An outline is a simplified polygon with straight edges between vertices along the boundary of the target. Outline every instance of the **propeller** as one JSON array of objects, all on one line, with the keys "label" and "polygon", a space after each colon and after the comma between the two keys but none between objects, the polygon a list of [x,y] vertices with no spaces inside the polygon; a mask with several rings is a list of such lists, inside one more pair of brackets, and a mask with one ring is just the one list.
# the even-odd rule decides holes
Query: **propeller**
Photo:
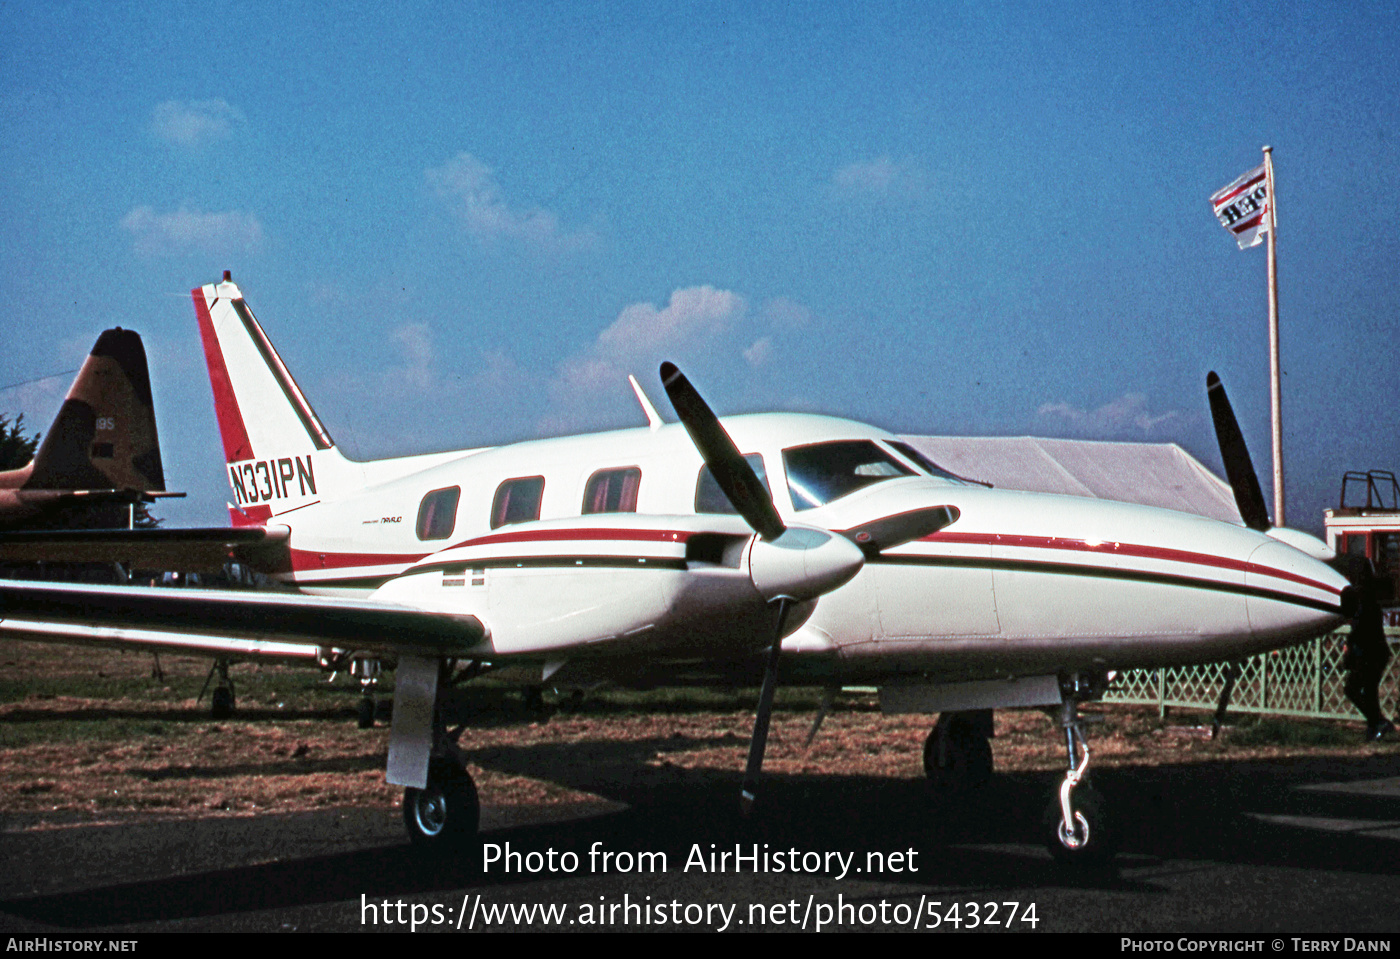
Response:
[{"label": "propeller", "polygon": [[741,811],[750,813],[764,752],[780,660],[781,641],[788,614],[793,603],[817,597],[849,581],[867,560],[877,558],[882,552],[936,532],[959,518],[956,507],[947,506],[916,509],[837,532],[806,526],[787,526],[779,515],[768,492],[699,393],[675,365],[666,361],[659,369],[663,386],[679,417],[724,495],[757,534],[750,551],[750,574],[756,588],[776,609],[776,622],[767,660],[741,796]]},{"label": "propeller", "polygon": [[[677,414],[723,493],[757,535],[749,554],[750,574],[756,588],[776,610],[776,620],[767,658],[741,794],[741,811],[746,815],[751,811],[765,750],[781,653],[781,640],[790,608],[795,602],[812,599],[849,581],[865,563],[865,550],[855,537],[837,536],[828,531],[805,526],[789,527],[783,522],[764,487],[700,394],[674,364],[665,361],[659,369],[663,386]],[[909,521],[897,531],[871,524],[879,529],[854,531],[871,542],[897,539],[906,528],[911,531],[926,524]]]},{"label": "propeller", "polygon": [[1242,434],[1223,385],[1216,373],[1212,371],[1207,376],[1208,397],[1217,438],[1227,476],[1241,517],[1248,528],[1265,533],[1273,528],[1260,485]]}]

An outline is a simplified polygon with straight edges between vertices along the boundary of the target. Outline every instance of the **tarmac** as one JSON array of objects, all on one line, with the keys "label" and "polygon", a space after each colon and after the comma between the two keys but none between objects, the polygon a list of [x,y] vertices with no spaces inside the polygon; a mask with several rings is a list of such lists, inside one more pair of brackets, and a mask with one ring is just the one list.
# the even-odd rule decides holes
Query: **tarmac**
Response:
[{"label": "tarmac", "polygon": [[970,798],[931,799],[922,784],[866,777],[778,776],[765,784],[759,823],[740,824],[734,811],[738,783],[653,789],[627,800],[603,799],[548,810],[484,807],[482,836],[457,858],[424,858],[407,845],[397,810],[334,809],[316,812],[181,820],[129,814],[94,822],[8,817],[0,831],[0,931],[51,936],[238,931],[579,931],[606,930],[1083,932],[1138,936],[1181,934],[1277,937],[1292,952],[1290,935],[1331,935],[1378,943],[1400,930],[1400,755],[1388,751],[1353,760],[1305,759],[1114,768],[1095,773],[1119,838],[1120,854],[1110,870],[1074,870],[1053,861],[1043,845],[1041,815],[1054,778],[1039,774],[1005,774]]}]

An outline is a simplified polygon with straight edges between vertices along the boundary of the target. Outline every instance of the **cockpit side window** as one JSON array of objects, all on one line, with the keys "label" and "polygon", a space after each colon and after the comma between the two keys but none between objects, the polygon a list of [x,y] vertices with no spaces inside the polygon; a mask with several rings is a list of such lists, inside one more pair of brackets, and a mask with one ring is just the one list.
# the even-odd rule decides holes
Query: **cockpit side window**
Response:
[{"label": "cockpit side window", "polygon": [[498,528],[505,525],[539,520],[542,498],[545,481],[543,476],[533,476],[506,480],[499,486],[494,498],[491,516],[491,528]]},{"label": "cockpit side window", "polygon": [[866,486],[888,479],[918,475],[870,440],[850,440],[822,443],[785,449],[783,454],[788,480],[789,492],[794,509],[801,511],[819,507]]},{"label": "cockpit side window", "polygon": [[446,539],[451,535],[455,527],[455,519],[460,496],[460,487],[455,486],[432,491],[426,494],[421,502],[416,525],[416,533],[420,540]]},{"label": "cockpit side window", "polygon": [[[736,510],[725,495],[706,465],[700,471],[696,487],[695,506],[696,513],[709,513],[736,514]],[[766,491],[772,497],[762,456],[756,453],[744,455],[744,459],[754,471]]]}]

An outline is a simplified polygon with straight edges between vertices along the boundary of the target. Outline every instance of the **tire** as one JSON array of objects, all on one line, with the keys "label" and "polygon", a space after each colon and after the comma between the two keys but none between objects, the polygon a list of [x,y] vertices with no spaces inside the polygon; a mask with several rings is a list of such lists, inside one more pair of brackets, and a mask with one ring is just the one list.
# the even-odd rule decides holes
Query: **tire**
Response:
[{"label": "tire", "polygon": [[373,698],[366,696],[360,700],[357,710],[357,725],[359,729],[369,729],[374,727],[375,723],[376,704]]},{"label": "tire", "polygon": [[474,782],[466,769],[449,760],[438,759],[430,764],[427,786],[422,790],[410,786],[405,789],[403,801],[403,819],[411,842],[422,850],[449,850],[459,848],[477,836],[480,817],[479,799]]},{"label": "tire", "polygon": [[211,696],[211,717],[216,720],[227,719],[232,716],[235,706],[234,692],[229,687],[221,686],[213,690]]},{"label": "tire", "polygon": [[[971,719],[955,714],[941,717],[925,741],[923,755],[924,771],[930,785],[936,793],[961,793],[981,787],[991,779],[994,766],[990,741]],[[945,749],[939,750],[940,733],[946,737]]]},{"label": "tire", "polygon": [[1117,853],[1116,834],[1105,808],[1103,797],[1091,787],[1084,785],[1073,790],[1071,802],[1076,824],[1075,834],[1071,836],[1066,832],[1057,790],[1052,796],[1044,817],[1046,845],[1052,856],[1059,862],[1084,868],[1098,868],[1108,865]]}]

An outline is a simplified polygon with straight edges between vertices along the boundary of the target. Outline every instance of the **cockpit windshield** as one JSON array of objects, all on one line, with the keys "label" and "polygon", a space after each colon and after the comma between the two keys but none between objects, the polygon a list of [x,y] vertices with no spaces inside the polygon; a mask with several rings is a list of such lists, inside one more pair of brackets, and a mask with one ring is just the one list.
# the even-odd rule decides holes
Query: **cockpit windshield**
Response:
[{"label": "cockpit windshield", "polygon": [[789,491],[794,509],[803,510],[819,507],[864,487],[887,479],[918,475],[868,439],[829,442],[790,448],[783,451]]},{"label": "cockpit windshield", "polygon": [[898,452],[904,455],[931,475],[937,477],[951,480],[961,483],[970,482],[964,478],[949,472],[938,465],[908,443],[890,440],[888,444]]}]

